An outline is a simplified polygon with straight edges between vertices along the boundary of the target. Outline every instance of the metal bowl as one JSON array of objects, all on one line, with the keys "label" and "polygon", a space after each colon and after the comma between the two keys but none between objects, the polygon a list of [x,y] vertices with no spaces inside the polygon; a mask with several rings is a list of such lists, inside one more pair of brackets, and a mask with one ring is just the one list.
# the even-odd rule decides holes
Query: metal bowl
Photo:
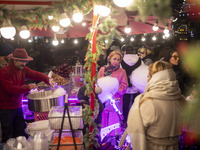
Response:
[{"label": "metal bowl", "polygon": [[36,112],[47,112],[54,106],[64,106],[65,100],[65,94],[58,97],[55,97],[51,96],[53,92],[53,90],[49,91],[47,91],[39,92],[27,95],[28,103],[29,110]]}]

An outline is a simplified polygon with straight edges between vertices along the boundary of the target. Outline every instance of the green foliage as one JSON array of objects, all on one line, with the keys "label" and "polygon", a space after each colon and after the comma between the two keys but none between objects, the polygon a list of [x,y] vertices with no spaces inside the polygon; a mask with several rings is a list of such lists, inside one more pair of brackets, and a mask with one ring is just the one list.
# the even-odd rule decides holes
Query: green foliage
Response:
[{"label": "green foliage", "polygon": [[200,49],[200,45],[199,42],[192,43],[188,45],[184,45],[182,50],[183,52],[182,56],[184,64],[187,69],[188,73],[190,73],[190,75],[196,79],[195,83],[192,89],[191,90],[192,92],[190,96],[190,100],[186,106],[184,110],[184,124],[189,132],[195,133],[199,135],[200,135],[200,121],[199,117],[200,111],[200,92],[199,94],[200,88],[200,65],[200,57],[199,53]]},{"label": "green foliage", "polygon": [[[62,13],[61,10],[67,14],[69,16],[74,13],[74,10],[76,10],[83,13],[85,15],[89,13],[93,8],[93,4],[91,0],[74,0],[72,1],[63,1],[60,3],[54,3],[51,8],[46,8],[40,7],[30,10],[26,10],[22,11],[16,10],[13,8],[12,11],[5,9],[5,7],[6,5],[1,6],[0,9],[0,24],[2,23],[9,18],[14,26],[17,28],[19,28],[17,26],[27,25],[28,28],[38,28],[42,29],[43,27],[46,28],[52,24],[56,22],[58,22],[60,15],[57,15]],[[53,15],[54,17],[54,19],[50,21],[49,19],[48,21],[48,15]]]},{"label": "green foliage", "polygon": [[[113,38],[118,38],[121,36],[120,35],[116,29],[117,25],[116,20],[114,20],[109,17],[107,17],[104,22],[101,22],[97,28],[104,34],[98,34],[97,36],[96,53],[92,54],[91,47],[91,43],[88,47],[88,48],[85,59],[85,63],[84,67],[86,70],[85,74],[84,75],[84,81],[86,85],[86,93],[90,98],[91,93],[95,92],[94,91],[93,86],[96,81],[97,77],[97,72],[96,74],[93,78],[92,80],[91,77],[91,67],[92,63],[98,64],[97,63],[97,62],[99,59],[100,55],[102,55],[104,54],[103,49],[109,47],[113,40]],[[91,144],[94,144],[95,148],[99,146],[97,138],[94,137],[99,134],[99,132],[97,126],[94,121],[95,116],[97,116],[97,110],[99,110],[97,101],[95,101],[95,110],[93,113],[89,106],[86,106],[84,110],[84,123],[94,127],[94,129],[91,134],[90,132],[89,134],[89,129],[87,129],[87,133],[84,135],[84,139],[86,147],[87,150]],[[89,33],[86,37],[87,40],[91,41],[92,39],[92,33]],[[108,40],[108,43],[105,44],[105,40]],[[98,66],[96,64],[96,71]],[[94,117],[92,117],[92,114],[94,114]],[[115,35],[117,36],[112,36]]]},{"label": "green foliage", "polygon": [[[83,118],[84,124],[86,127],[86,134],[84,136],[84,140],[85,146],[87,150],[90,149],[90,146],[93,145],[96,147],[99,147],[98,139],[95,137],[100,134],[99,133],[99,132],[97,124],[95,122],[95,118],[97,117],[99,108],[98,101],[99,100],[95,100],[95,104],[96,108],[95,107],[95,112],[92,111],[89,105],[85,105],[85,108],[83,110]],[[93,130],[90,134],[89,130],[89,127],[93,126]]]},{"label": "green foliage", "polygon": [[188,69],[190,70],[190,74],[191,72],[193,76],[194,75],[200,80],[200,55],[199,56],[200,48],[200,44],[198,43],[192,43],[188,48],[187,52],[183,55],[184,61],[186,65],[187,63]]},{"label": "green foliage", "polygon": [[138,13],[137,19],[144,21],[145,21],[148,16],[155,16],[161,19],[168,18],[171,16],[171,8],[170,3],[171,5],[171,0],[144,0],[146,1],[140,0],[134,0],[134,3],[126,9],[129,10],[134,11],[138,11],[139,15]]},{"label": "green foliage", "polygon": [[[53,3],[51,8],[46,8],[40,7],[30,10],[25,10],[21,11],[13,9],[11,10],[4,9],[6,5],[2,5],[0,8],[0,24],[2,23],[9,18],[10,18],[13,25],[17,28],[19,28],[16,26],[27,25],[29,29],[30,28],[38,28],[36,27],[42,28],[46,28],[52,24],[58,21],[61,13],[64,12],[69,16],[73,14],[75,10],[81,12],[85,15],[89,13],[93,8],[93,4],[98,4],[103,5],[109,7],[112,11],[112,15],[117,14],[118,10],[118,7],[114,4],[112,0],[65,0],[59,3]],[[170,4],[171,0],[145,0],[145,2],[140,0],[134,0],[134,2],[131,7],[125,8],[132,11],[138,11],[139,13],[138,17],[139,19],[144,21],[145,20],[147,16],[149,16],[153,15],[158,17],[159,18],[169,18],[171,14],[171,9]],[[117,25],[116,23],[111,21],[111,22],[106,23],[109,24],[112,29],[113,26],[113,28]],[[101,27],[102,33],[104,33],[108,32],[106,26],[102,26],[104,27]],[[53,15],[54,19],[50,21],[50,20],[47,19],[49,15]]]}]

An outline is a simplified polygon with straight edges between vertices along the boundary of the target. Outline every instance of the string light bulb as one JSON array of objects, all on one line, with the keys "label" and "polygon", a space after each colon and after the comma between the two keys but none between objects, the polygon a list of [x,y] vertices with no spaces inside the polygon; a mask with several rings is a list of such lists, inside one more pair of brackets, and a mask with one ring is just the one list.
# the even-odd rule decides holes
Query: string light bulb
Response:
[{"label": "string light bulb", "polygon": [[54,32],[58,32],[60,30],[60,26],[53,25],[52,28],[52,29]]},{"label": "string light bulb", "polygon": [[48,18],[49,20],[53,20],[53,16],[51,15],[49,15]]},{"label": "string light bulb", "polygon": [[170,33],[169,32],[165,34],[165,37],[168,38],[170,37]]},{"label": "string light bulb", "polygon": [[133,0],[113,0],[114,3],[119,7],[126,7],[130,5],[131,3],[132,5]]},{"label": "string light bulb", "polygon": [[60,18],[59,22],[62,27],[68,27],[70,25],[71,21],[67,16],[66,13],[62,13],[60,17],[61,19]]},{"label": "string light bulb", "polygon": [[105,6],[101,5],[95,5],[94,10],[96,12],[101,16],[104,17],[106,17],[111,13],[111,9]]},{"label": "string light bulb", "polygon": [[29,43],[33,42],[33,38],[32,37],[28,39],[28,41]]},{"label": "string light bulb", "polygon": [[84,22],[83,21],[82,26],[86,26],[86,23]]},{"label": "string light bulb", "polygon": [[79,12],[77,12],[73,14],[72,18],[74,22],[78,23],[82,22],[83,18],[83,14]]},{"label": "string light bulb", "polygon": [[21,28],[21,32],[20,30],[19,34],[22,39],[28,39],[30,36],[30,32],[27,28],[26,26],[22,26]]},{"label": "string light bulb", "polygon": [[152,26],[153,31],[158,31],[159,27],[158,26],[158,20],[156,18],[156,20],[153,27]]},{"label": "string light bulb", "polygon": [[49,43],[49,40],[47,39],[44,41],[47,43]]},{"label": "string light bulb", "polygon": [[3,27],[1,29],[1,34],[5,39],[9,39],[13,38],[16,34],[16,30],[15,27],[12,26],[10,19],[9,19],[3,23]]},{"label": "string light bulb", "polygon": [[78,44],[78,40],[76,38],[74,41],[74,44]]},{"label": "string light bulb", "polygon": [[157,40],[157,37],[154,35],[152,38],[153,41]]},{"label": "string light bulb", "polygon": [[61,41],[62,44],[65,42],[63,38]]},{"label": "string light bulb", "polygon": [[56,46],[60,43],[59,42],[56,37],[56,34],[54,34],[54,40],[52,42],[53,45]]},{"label": "string light bulb", "polygon": [[128,24],[124,29],[124,30],[126,33],[130,33],[131,32],[131,28]]},{"label": "string light bulb", "polygon": [[169,33],[168,24],[164,27],[166,28],[163,30],[164,34],[168,34]]},{"label": "string light bulb", "polygon": [[134,40],[133,36],[132,38],[131,36],[130,41],[133,42]]},{"label": "string light bulb", "polygon": [[141,39],[141,41],[145,41],[147,39],[143,36]]}]

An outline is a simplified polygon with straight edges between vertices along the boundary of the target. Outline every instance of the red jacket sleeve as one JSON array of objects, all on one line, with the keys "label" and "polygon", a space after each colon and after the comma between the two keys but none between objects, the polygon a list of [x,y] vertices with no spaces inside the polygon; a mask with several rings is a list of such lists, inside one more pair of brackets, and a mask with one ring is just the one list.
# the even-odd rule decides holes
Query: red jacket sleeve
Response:
[{"label": "red jacket sleeve", "polygon": [[44,83],[49,84],[49,77],[46,75],[40,72],[29,69],[31,68],[25,67],[25,77],[26,79],[30,79],[40,81],[46,82]]}]

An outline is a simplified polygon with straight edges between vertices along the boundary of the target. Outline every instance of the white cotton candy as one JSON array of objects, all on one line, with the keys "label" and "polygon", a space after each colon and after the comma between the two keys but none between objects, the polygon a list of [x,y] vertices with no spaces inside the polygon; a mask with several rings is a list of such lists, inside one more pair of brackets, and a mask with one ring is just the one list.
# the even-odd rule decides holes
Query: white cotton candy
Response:
[{"label": "white cotton candy", "polygon": [[51,97],[55,98],[53,97],[58,97],[62,96],[66,94],[66,91],[61,87],[60,87],[56,89],[52,92],[52,93]]},{"label": "white cotton candy", "polygon": [[103,77],[97,80],[98,87],[99,86],[102,90],[102,91],[98,96],[102,103],[104,103],[118,91],[119,85],[118,79],[113,77],[107,76],[105,77]]},{"label": "white cotton candy", "polygon": [[148,77],[147,78],[148,74],[148,66],[147,66],[143,63],[141,63],[141,65],[133,71],[131,75],[130,76],[130,80],[133,86],[134,86],[138,89],[140,93],[143,93],[147,85],[147,81]]}]

